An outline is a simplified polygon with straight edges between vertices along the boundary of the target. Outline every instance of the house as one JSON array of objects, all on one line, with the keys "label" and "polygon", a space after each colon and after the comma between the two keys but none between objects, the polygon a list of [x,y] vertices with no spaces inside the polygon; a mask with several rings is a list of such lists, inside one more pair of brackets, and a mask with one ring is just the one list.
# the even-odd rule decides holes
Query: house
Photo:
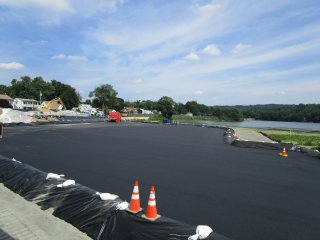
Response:
[{"label": "house", "polygon": [[36,109],[40,106],[40,102],[36,100],[32,99],[28,99],[16,98],[13,101],[13,109],[22,110],[38,110]]},{"label": "house", "polygon": [[97,113],[97,109],[92,107],[91,105],[87,104],[80,104],[78,107],[79,111],[82,113],[86,113],[90,115],[95,115]]},{"label": "house", "polygon": [[124,109],[120,112],[126,113],[130,113],[137,114],[138,113],[138,109],[133,107],[127,107],[123,108]]},{"label": "house", "polygon": [[11,97],[5,94],[0,94],[0,108],[12,108],[13,100]]},{"label": "house", "polygon": [[152,115],[155,113],[151,110],[140,109],[141,113],[145,115]]}]

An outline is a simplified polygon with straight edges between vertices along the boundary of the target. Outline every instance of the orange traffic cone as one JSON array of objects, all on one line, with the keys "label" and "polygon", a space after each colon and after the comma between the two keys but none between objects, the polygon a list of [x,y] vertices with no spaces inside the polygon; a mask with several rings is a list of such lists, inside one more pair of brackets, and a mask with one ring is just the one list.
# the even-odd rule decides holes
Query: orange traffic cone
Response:
[{"label": "orange traffic cone", "polygon": [[132,195],[131,200],[129,206],[126,210],[132,213],[137,213],[143,210],[142,209],[140,206],[139,191],[138,181],[135,181],[135,185],[134,186]]},{"label": "orange traffic cone", "polygon": [[286,153],[286,149],[284,146],[283,149],[281,153],[279,155],[281,156],[286,157],[289,155]]},{"label": "orange traffic cone", "polygon": [[155,221],[156,219],[160,218],[160,215],[157,214],[156,202],[155,195],[154,186],[152,186],[150,190],[150,192],[148,204],[146,211],[146,213],[142,215],[142,217],[151,221]]}]

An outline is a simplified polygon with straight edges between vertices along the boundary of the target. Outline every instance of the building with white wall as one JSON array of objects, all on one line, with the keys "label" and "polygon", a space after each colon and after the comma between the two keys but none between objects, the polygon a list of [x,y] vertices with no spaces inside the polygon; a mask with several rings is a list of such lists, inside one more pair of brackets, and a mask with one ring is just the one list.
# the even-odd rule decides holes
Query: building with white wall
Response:
[{"label": "building with white wall", "polygon": [[38,110],[36,109],[40,106],[40,102],[36,100],[32,99],[28,99],[16,98],[13,101],[13,109],[22,110]]}]

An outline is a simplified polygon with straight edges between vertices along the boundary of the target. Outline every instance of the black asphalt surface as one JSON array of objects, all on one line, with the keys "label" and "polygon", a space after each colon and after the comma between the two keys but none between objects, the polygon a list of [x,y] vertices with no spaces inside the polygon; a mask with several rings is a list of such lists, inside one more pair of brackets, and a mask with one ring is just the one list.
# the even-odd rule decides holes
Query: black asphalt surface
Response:
[{"label": "black asphalt surface", "polygon": [[223,129],[194,127],[140,124],[92,123],[93,124],[20,127],[4,128],[4,138],[0,140],[0,154],[24,162],[47,172],[63,173],[70,179],[99,191],[117,194],[123,199],[129,201],[131,196],[134,181],[139,179],[141,204],[144,209],[147,203],[150,185],[155,184],[158,213],[193,225],[209,225],[218,233],[234,239],[245,240],[316,240],[320,239],[320,160],[295,152],[288,152],[289,157],[281,158],[278,151],[234,147],[223,142]]}]

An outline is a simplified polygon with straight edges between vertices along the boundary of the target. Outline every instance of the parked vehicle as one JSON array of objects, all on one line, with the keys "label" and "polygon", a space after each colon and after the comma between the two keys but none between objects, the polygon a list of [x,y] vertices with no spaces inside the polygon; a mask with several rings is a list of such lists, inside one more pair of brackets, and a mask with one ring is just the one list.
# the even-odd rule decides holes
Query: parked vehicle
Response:
[{"label": "parked vehicle", "polygon": [[120,112],[117,112],[113,110],[114,111],[109,112],[109,122],[120,122],[121,120],[121,116]]}]

